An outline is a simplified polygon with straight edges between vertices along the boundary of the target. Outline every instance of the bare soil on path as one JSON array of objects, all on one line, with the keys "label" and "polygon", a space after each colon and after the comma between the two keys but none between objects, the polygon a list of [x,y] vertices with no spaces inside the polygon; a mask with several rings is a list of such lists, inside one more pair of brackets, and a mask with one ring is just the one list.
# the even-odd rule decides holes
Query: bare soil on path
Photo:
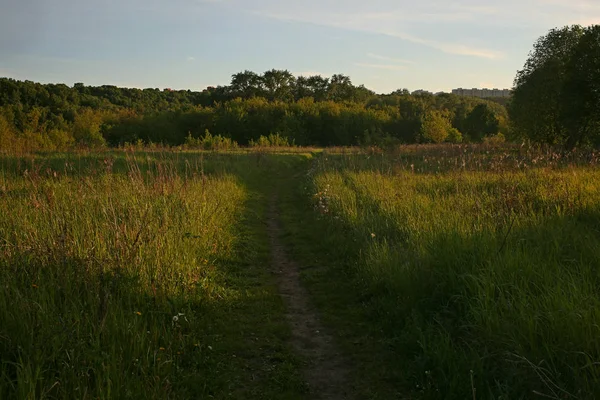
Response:
[{"label": "bare soil on path", "polygon": [[349,367],[341,355],[336,349],[331,335],[326,332],[320,321],[316,310],[311,304],[309,296],[305,289],[301,284],[299,267],[294,261],[290,259],[280,239],[281,234],[280,219],[277,207],[277,197],[271,197],[268,215],[268,232],[270,239],[273,271],[277,278],[280,293],[284,300],[287,307],[286,316],[292,330],[292,345],[295,350],[307,363],[304,369],[304,375],[309,387],[309,399],[338,400],[344,400],[351,399],[349,386],[347,380]]}]

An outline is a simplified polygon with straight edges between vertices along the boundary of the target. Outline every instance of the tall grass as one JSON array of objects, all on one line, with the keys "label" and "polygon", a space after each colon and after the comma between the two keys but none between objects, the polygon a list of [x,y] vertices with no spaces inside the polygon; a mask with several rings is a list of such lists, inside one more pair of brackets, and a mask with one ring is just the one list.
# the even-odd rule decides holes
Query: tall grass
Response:
[{"label": "tall grass", "polygon": [[[229,315],[242,302],[252,302],[250,295],[262,296],[257,300],[268,319],[280,311],[270,294],[261,289],[262,282],[251,284],[261,291],[241,289],[236,282],[241,278],[231,272],[240,263],[241,249],[249,239],[241,225],[248,191],[237,174],[255,163],[252,158],[213,154],[207,161],[200,154],[183,154],[106,152],[95,154],[73,154],[23,158],[3,158],[0,182],[0,398],[180,398],[229,397],[243,385],[235,375],[248,368],[248,363],[231,357],[243,357],[244,344],[223,343],[230,329],[247,329],[261,336],[260,328],[236,315],[238,325],[227,327]],[[272,351],[262,342],[265,355]],[[270,365],[271,375],[277,367]]]},{"label": "tall grass", "polygon": [[516,399],[536,397],[590,399],[600,397],[600,343],[598,339],[600,316],[600,274],[600,172],[596,167],[596,153],[558,154],[531,149],[452,146],[424,147],[413,146],[392,154],[348,155],[323,154],[313,164],[307,189],[312,194],[316,215],[329,226],[321,234],[338,236],[336,254],[343,255],[337,266],[341,278],[350,273],[358,292],[356,308],[365,308],[371,331],[392,353],[387,369],[401,371],[406,378],[399,391],[426,398]]},{"label": "tall grass", "polygon": [[[269,248],[264,229],[265,209],[270,192],[279,191],[289,241],[307,253],[295,252],[304,264],[315,267],[304,271],[313,295],[326,314],[335,314],[340,336],[352,340],[344,347],[355,361],[357,398],[499,399],[540,398],[592,399],[600,397],[600,310],[600,177],[598,152],[563,152],[511,145],[402,146],[385,152],[378,149],[339,148],[315,153],[308,170],[302,170],[305,149],[285,148],[270,151],[239,149],[230,153],[178,151],[155,149],[0,157],[0,398],[301,398],[304,389],[285,341],[289,334],[281,303],[267,273]],[[327,278],[311,282],[312,277],[325,271]],[[379,382],[393,387],[390,391],[377,386]],[[332,301],[338,294],[346,303]]]}]

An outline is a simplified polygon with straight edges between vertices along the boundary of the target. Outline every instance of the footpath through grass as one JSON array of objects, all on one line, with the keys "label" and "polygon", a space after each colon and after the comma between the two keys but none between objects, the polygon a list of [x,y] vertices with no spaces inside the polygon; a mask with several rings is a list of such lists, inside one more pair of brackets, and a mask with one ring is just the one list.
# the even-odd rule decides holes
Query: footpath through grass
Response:
[{"label": "footpath through grass", "polygon": [[278,153],[113,153],[4,157],[0,158],[0,398],[178,398],[303,399],[309,396],[301,371],[306,362],[292,352],[282,303],[269,270],[270,254],[265,209],[273,193],[277,195],[289,254],[302,266],[302,278],[331,334],[351,362],[350,391],[356,399],[589,399],[600,398],[600,176],[600,154],[591,152],[562,154],[525,148],[466,146],[410,146],[393,153],[329,151],[307,155]]},{"label": "footpath through grass", "polygon": [[330,326],[334,327],[346,353],[353,359],[355,389],[358,398],[493,399],[553,398],[558,399],[592,399],[600,397],[600,344],[598,340],[600,315],[600,172],[597,168],[598,153],[564,155],[516,148],[471,148],[464,146],[412,147],[393,154],[338,155],[325,153],[315,158],[303,184],[290,183],[282,205],[288,242],[305,268],[305,280]]},{"label": "footpath through grass", "polygon": [[284,308],[268,269],[270,255],[264,222],[273,165],[261,154],[121,153],[71,154],[1,159],[0,181],[0,399],[83,398],[139,398],[301,399],[306,389],[298,371],[300,361],[287,346],[290,331],[283,316]]}]

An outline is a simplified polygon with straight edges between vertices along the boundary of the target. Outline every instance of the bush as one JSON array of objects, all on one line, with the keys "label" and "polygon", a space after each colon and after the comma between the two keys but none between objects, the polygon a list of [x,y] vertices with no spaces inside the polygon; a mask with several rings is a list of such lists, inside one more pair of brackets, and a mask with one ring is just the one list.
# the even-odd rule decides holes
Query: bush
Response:
[{"label": "bush", "polygon": [[451,127],[448,131],[448,137],[447,135],[446,141],[450,143],[462,143],[463,139],[462,133],[457,129],[453,127]]},{"label": "bush", "polygon": [[219,135],[212,135],[206,128],[204,136],[199,138],[195,138],[190,134],[186,137],[185,144],[186,148],[192,148],[208,150],[229,150],[238,148],[238,143],[229,138]]},{"label": "bush", "polygon": [[0,114],[0,151],[6,151],[10,149],[14,149],[19,146],[17,146],[17,138],[11,126],[7,120]]},{"label": "bush", "polygon": [[490,136],[484,138],[483,141],[484,144],[493,145],[499,145],[505,142],[505,137],[502,133],[498,133],[498,134]]},{"label": "bush", "polygon": [[450,122],[440,111],[431,111],[426,114],[422,122],[421,131],[421,136],[426,142],[441,143],[447,140],[451,126]]},{"label": "bush", "polygon": [[267,137],[261,135],[255,142],[252,138],[249,142],[249,147],[294,147],[293,141],[290,145],[289,139],[280,135],[279,133],[276,134],[271,134]]}]

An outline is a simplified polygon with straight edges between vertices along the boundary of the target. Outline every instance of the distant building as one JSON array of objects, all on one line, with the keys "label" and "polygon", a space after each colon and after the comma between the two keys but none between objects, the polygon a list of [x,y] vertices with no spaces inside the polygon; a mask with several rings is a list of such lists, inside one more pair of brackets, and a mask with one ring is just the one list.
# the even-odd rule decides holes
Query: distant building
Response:
[{"label": "distant building", "polygon": [[507,98],[511,96],[511,89],[500,89],[496,88],[492,89],[486,89],[488,88],[480,89],[476,88],[468,89],[459,88],[452,90],[452,94],[463,96],[469,96],[481,98]]}]

